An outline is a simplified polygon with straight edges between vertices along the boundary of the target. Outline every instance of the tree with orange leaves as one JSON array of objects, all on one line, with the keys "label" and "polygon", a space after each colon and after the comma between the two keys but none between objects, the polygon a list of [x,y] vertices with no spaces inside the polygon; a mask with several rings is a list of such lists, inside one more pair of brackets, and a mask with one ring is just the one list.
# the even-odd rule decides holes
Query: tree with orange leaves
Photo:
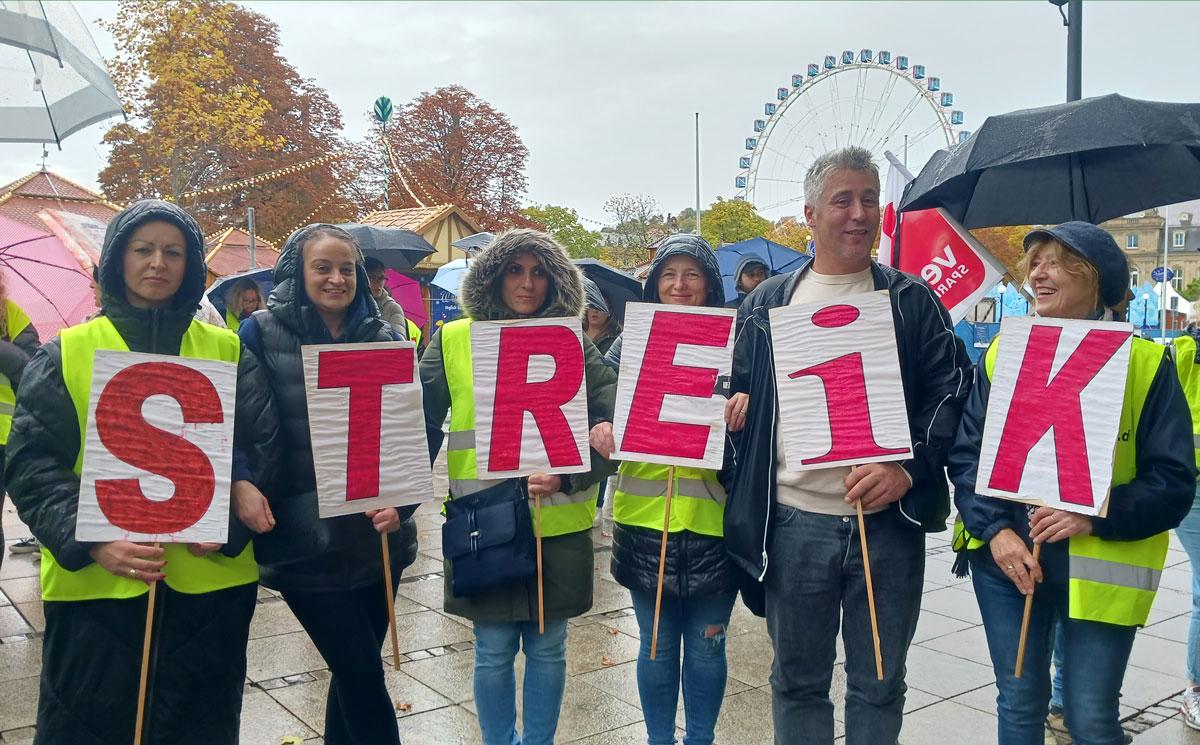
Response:
[{"label": "tree with orange leaves", "polygon": [[992,255],[1004,265],[1009,272],[1015,276],[1017,267],[1023,255],[1023,238],[1031,230],[1033,226],[998,226],[1000,227],[979,228],[968,231],[983,244]]},{"label": "tree with orange leaves", "polygon": [[[484,229],[495,230],[529,222],[520,212],[527,188],[525,169],[529,154],[516,128],[507,116],[463,87],[454,85],[423,93],[408,104],[397,108],[387,128],[387,139],[394,161],[388,163],[388,153],[381,153],[378,168],[390,171],[389,203],[392,208],[449,203],[461,208],[477,220]],[[372,136],[373,142],[380,142],[381,134],[377,125]]]},{"label": "tree with orange leaves", "polygon": [[[255,206],[258,231],[269,238],[284,238],[289,230],[312,220],[350,217],[355,211],[342,186],[353,176],[335,157],[307,169],[264,180],[255,177],[343,151],[341,114],[323,89],[301,75],[279,54],[279,28],[264,16],[237,5],[209,0],[122,0],[116,20],[106,26],[116,39],[117,55],[112,64],[113,78],[130,119],[108,130],[103,140],[112,146],[108,161],[98,178],[107,196],[118,203],[151,196],[176,200],[195,215],[206,230],[245,223],[245,207]],[[249,180],[234,191],[222,187]]]}]

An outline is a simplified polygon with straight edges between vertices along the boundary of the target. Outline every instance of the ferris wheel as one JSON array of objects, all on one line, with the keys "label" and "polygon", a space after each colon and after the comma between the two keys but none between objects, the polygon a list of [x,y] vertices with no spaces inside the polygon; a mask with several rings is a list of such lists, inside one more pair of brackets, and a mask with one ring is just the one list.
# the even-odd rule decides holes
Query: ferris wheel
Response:
[{"label": "ferris wheel", "polygon": [[775,220],[787,216],[801,216],[804,203],[803,180],[810,164],[823,152],[852,144],[871,149],[882,172],[886,172],[885,150],[890,150],[916,174],[934,152],[965,140],[970,133],[958,128],[964,123],[964,112],[954,108],[954,93],[941,90],[941,78],[927,75],[925,65],[910,64],[908,57],[864,48],[857,53],[847,49],[840,56],[826,55],[822,64],[808,64],[806,75],[792,74],[790,87],[778,87],[775,101],[764,103],[763,118],[753,120],[753,135],[746,138],[736,181],[736,198],[752,202],[763,216]]}]

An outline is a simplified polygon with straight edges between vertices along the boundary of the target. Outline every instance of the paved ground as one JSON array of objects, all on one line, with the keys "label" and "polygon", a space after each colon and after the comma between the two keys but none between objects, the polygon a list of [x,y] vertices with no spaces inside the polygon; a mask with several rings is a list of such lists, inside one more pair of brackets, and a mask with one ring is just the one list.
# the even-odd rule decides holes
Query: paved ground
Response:
[{"label": "paved ground", "polygon": [[[969,581],[956,580],[949,571],[952,558],[945,535],[930,537],[922,616],[908,666],[909,691],[902,742],[909,745],[948,741],[958,745],[995,743],[994,685],[980,618]],[[421,555],[401,580],[396,610],[403,664],[396,671],[386,662],[388,684],[396,703],[404,745],[463,745],[480,742],[470,684],[473,655],[472,629],[461,620],[443,613],[439,517],[431,506],[418,512]],[[558,741],[583,745],[641,745],[645,740],[635,681],[637,630],[627,592],[611,580],[607,541],[596,531],[595,605],[590,615],[571,621],[568,652],[568,680]],[[248,745],[320,743],[328,673],[321,658],[283,602],[269,591],[260,590],[248,651],[249,666],[242,722],[242,742]],[[1173,544],[1149,626],[1139,634],[1125,682],[1121,715],[1139,745],[1200,744],[1200,740],[1178,720],[1178,695],[1183,687],[1191,577],[1186,555]],[[0,743],[29,743],[33,736],[43,623],[36,566],[29,555],[6,556],[0,574]],[[717,730],[719,743],[745,745],[772,742],[768,677],[772,654],[764,624],[738,604],[728,633],[729,683]],[[9,543],[27,533],[7,503],[2,518]],[[834,695],[839,710],[845,686],[839,659]]]}]

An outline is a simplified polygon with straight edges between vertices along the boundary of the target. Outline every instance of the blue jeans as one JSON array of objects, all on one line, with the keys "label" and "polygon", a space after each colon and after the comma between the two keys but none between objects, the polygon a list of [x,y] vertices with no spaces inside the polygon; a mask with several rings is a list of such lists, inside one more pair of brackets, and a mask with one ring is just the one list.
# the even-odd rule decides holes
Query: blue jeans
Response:
[{"label": "blue jeans", "polygon": [[905,693],[905,660],[919,616],[924,570],[924,535],[918,527],[905,525],[889,510],[865,517],[883,665],[884,680],[877,679],[860,538],[856,518],[812,513],[776,505],[766,581],[766,618],[775,656],[771,674],[773,719],[776,745],[804,744],[827,745],[834,740],[833,705],[829,697],[840,621],[846,656],[847,692],[845,708],[846,745],[895,745],[901,728]]},{"label": "blue jeans", "polygon": [[996,676],[999,745],[1043,745],[1044,727],[1051,692],[1050,657],[1056,618],[1062,618],[1063,642],[1063,707],[1066,726],[1076,745],[1121,745],[1124,741],[1118,705],[1123,677],[1134,640],[1135,628],[1068,618],[1068,589],[1063,583],[1039,585],[1034,595],[1022,678],[1015,678],[1014,669],[1025,598],[994,563],[990,553],[984,549],[971,558],[971,572]]},{"label": "blue jeans", "polygon": [[[539,634],[537,621],[522,622],[474,623],[475,642],[474,695],[484,745],[553,745],[565,687],[567,619],[546,619],[545,634]],[[523,687],[523,738],[516,733],[516,686],[514,664],[518,648],[523,648],[526,660]]]},{"label": "blue jeans", "polygon": [[[1191,686],[1200,684],[1200,498],[1196,498],[1189,513],[1176,529],[1176,533],[1190,560],[1192,572],[1192,609],[1188,635],[1187,672]],[[1197,485],[1197,496],[1200,497],[1200,485]]]},{"label": "blue jeans", "polygon": [[638,688],[650,745],[674,745],[676,712],[681,680],[681,656],[686,729],[684,745],[711,745],[727,681],[726,632],[736,594],[708,595],[683,599],[663,596],[655,661],[649,660],[653,631],[655,594],[630,590],[639,627],[641,644],[637,664]]},{"label": "blue jeans", "polygon": [[1063,710],[1063,697],[1062,693],[1063,683],[1064,650],[1065,644],[1062,619],[1056,619],[1054,625],[1054,637],[1052,659],[1054,670],[1052,681],[1051,707],[1059,711]]}]

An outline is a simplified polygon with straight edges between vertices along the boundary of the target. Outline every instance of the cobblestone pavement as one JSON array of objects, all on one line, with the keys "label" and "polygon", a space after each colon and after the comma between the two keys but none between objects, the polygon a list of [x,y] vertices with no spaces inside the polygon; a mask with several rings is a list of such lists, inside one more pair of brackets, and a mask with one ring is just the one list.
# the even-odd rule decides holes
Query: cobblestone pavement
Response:
[{"label": "cobblestone pavement", "polygon": [[[401,580],[395,606],[403,664],[395,671],[385,644],[385,666],[405,745],[463,745],[480,743],[471,686],[473,639],[470,625],[443,612],[439,517],[431,505],[418,511],[420,555]],[[995,743],[995,688],[979,614],[969,581],[952,577],[948,534],[930,536],[922,615],[908,663],[908,693],[902,742],[908,745],[950,741],[958,745]],[[626,591],[611,580],[608,543],[596,530],[595,605],[589,615],[571,621],[568,648],[568,678],[558,742],[585,745],[640,745],[645,739],[636,686],[637,627]],[[241,741],[247,745],[320,744],[328,670],[281,598],[261,588],[250,634]],[[1184,680],[1191,574],[1186,555],[1174,541],[1149,624],[1138,636],[1126,676],[1121,709],[1125,726],[1139,745],[1200,744],[1200,736],[1184,727],[1177,712]],[[0,743],[30,743],[35,719],[43,622],[36,567],[30,555],[7,555],[0,570]],[[717,730],[718,743],[748,745],[772,742],[768,677],[772,654],[764,624],[738,603],[728,633],[729,683]],[[28,534],[8,503],[2,516],[8,543]],[[845,684],[840,651],[833,693],[840,721]]]}]

